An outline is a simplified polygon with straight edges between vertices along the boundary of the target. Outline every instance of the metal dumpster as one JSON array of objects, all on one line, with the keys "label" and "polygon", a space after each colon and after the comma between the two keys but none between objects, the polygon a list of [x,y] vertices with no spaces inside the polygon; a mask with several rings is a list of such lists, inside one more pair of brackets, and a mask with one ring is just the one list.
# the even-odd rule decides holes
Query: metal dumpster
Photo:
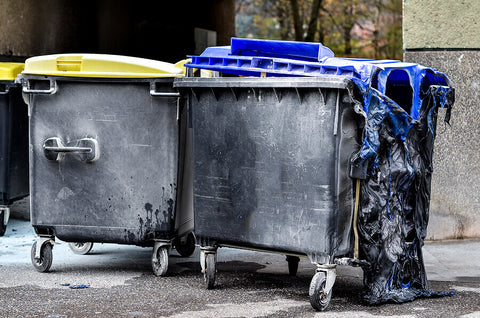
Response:
[{"label": "metal dumpster", "polygon": [[172,87],[173,79],[184,75],[183,66],[131,57],[91,54],[65,54],[36,57],[27,60],[22,77],[24,93],[29,105],[30,129],[31,222],[39,237],[32,247],[31,257],[34,267],[41,272],[48,271],[52,263],[52,249],[55,238],[79,244],[95,242],[153,246],[152,265],[155,275],[165,275],[168,267],[168,254],[173,243],[178,251],[188,255],[194,252],[193,213],[186,202],[180,206],[178,199],[183,192],[183,166],[186,151],[184,139],[183,110],[178,101],[180,96]]},{"label": "metal dumpster", "polygon": [[322,306],[327,306],[331,296],[330,290],[335,280],[335,258],[350,257],[353,253],[353,236],[351,231],[354,213],[355,181],[350,177],[349,164],[352,154],[360,149],[362,128],[365,119],[359,113],[352,95],[353,85],[349,79],[339,77],[309,78],[192,78],[176,79],[175,84],[186,97],[192,117],[194,154],[193,158],[194,180],[195,235],[201,247],[201,263],[208,289],[214,287],[216,254],[218,246],[228,246],[275,252],[286,254],[290,273],[294,275],[298,267],[299,256],[308,256],[319,268],[312,282],[316,295],[326,289],[326,296],[321,299]]},{"label": "metal dumpster", "polygon": [[28,168],[28,122],[27,107],[22,98],[21,91],[21,85],[15,83],[15,79],[24,67],[24,63],[0,63],[0,236],[4,236],[9,218],[10,213],[9,204],[28,195],[29,191]]},{"label": "metal dumpster", "polygon": [[316,310],[324,310],[330,301],[336,264],[362,266],[364,273],[364,290],[361,297],[370,305],[390,301],[403,302],[419,298],[446,294],[429,291],[421,253],[428,217],[433,150],[438,108],[445,108],[445,122],[449,120],[454,100],[454,90],[445,74],[416,64],[390,60],[335,58],[332,51],[318,43],[310,43],[232,38],[231,47],[209,47],[199,56],[192,56],[188,74],[197,69],[219,72],[224,77],[215,79],[189,78],[176,79],[174,84],[186,98],[193,122],[195,231],[201,248],[201,266],[208,289],[214,286],[217,247],[224,246],[255,249],[286,254],[290,273],[295,274],[298,264],[298,256],[307,256],[318,267],[309,289],[310,302]]}]

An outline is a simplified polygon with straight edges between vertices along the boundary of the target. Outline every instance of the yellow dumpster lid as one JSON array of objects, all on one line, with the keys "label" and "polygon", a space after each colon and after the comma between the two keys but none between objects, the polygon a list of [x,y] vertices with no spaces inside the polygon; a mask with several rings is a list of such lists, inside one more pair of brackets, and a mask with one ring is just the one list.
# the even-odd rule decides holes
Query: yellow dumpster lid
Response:
[{"label": "yellow dumpster lid", "polygon": [[0,64],[0,80],[15,80],[18,74],[22,72],[24,68],[24,63],[17,63],[3,62],[1,63]]},{"label": "yellow dumpster lid", "polygon": [[171,77],[183,77],[185,72],[183,65],[187,61],[182,61],[176,64],[141,58],[116,55],[100,54],[59,54],[57,55],[49,55],[34,57],[27,59],[25,63],[25,69],[21,74],[43,75],[77,77],[116,78],[148,78]]}]

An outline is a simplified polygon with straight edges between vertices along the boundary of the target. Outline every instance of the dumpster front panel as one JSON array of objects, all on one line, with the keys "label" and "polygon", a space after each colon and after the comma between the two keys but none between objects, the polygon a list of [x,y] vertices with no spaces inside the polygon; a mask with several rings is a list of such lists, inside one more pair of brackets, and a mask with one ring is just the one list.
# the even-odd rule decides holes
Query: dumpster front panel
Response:
[{"label": "dumpster front panel", "polygon": [[28,123],[27,106],[24,102],[21,95],[21,87],[13,83],[13,81],[0,82],[0,183],[0,205],[9,205],[14,201],[28,195],[29,188],[28,161]]},{"label": "dumpster front panel", "polygon": [[[194,84],[202,88],[192,88],[190,99],[193,122],[195,232],[197,237],[222,245],[229,245],[310,255],[341,255],[351,252],[351,238],[353,203],[353,182],[348,175],[347,167],[351,154],[359,149],[358,140],[358,117],[353,110],[352,101],[345,87],[336,89],[317,87],[285,87],[269,88],[267,83],[257,83],[258,87],[243,86],[238,83],[233,84],[226,78]],[[175,83],[186,82],[190,79],[179,79]]]},{"label": "dumpster front panel", "polygon": [[[52,229],[58,238],[67,241],[109,242],[142,245],[155,238],[171,238],[174,226],[177,178],[178,144],[177,98],[161,98],[149,95],[150,83],[146,81],[119,83],[104,81],[95,82],[63,80],[56,78],[57,92],[52,95],[30,94],[31,166],[31,210],[32,224],[39,234]],[[68,152],[59,155],[58,161],[47,158],[44,146],[46,140],[57,137],[65,147],[79,147],[84,139],[95,140],[98,144],[99,156],[95,161],[85,161],[81,154]]]}]

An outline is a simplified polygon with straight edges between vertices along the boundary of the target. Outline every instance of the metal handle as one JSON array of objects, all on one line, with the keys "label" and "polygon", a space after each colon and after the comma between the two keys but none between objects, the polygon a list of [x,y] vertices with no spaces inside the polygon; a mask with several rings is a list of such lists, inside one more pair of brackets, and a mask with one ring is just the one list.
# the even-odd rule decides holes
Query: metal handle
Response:
[{"label": "metal handle", "polygon": [[152,90],[151,88],[150,93],[152,96],[167,97],[180,97],[180,93],[168,92],[156,92],[153,88]]},{"label": "metal handle", "polygon": [[82,153],[91,153],[92,151],[92,149],[91,148],[81,147],[52,147],[46,146],[45,145],[44,150],[54,152],[62,152],[67,153],[71,152]]},{"label": "metal handle", "polygon": [[44,153],[47,159],[55,161],[59,161],[63,158],[66,153],[75,153],[79,154],[81,161],[92,162],[98,160],[100,154],[99,150],[98,141],[92,138],[85,138],[78,140],[76,146],[70,147],[65,146],[60,138],[56,137],[52,137],[45,140],[43,145]]},{"label": "metal handle", "polygon": [[150,93],[152,96],[167,97],[180,97],[180,93],[176,92],[157,92],[156,89],[156,84],[155,82],[151,82],[150,85]]},{"label": "metal handle", "polygon": [[24,85],[22,89],[24,93],[33,94],[55,94],[57,90],[57,85],[56,81],[52,80],[49,80],[49,89],[31,89],[30,86],[30,81],[28,80],[24,82]]},{"label": "metal handle", "polygon": [[9,87],[10,89],[9,85],[4,84],[6,85],[4,85],[0,84],[0,95],[4,95],[9,93]]}]

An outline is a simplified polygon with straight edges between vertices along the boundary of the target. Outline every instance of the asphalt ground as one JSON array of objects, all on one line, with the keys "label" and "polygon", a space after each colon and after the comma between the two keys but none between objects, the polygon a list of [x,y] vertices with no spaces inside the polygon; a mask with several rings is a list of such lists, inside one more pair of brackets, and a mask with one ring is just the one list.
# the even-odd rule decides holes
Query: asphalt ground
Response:
[{"label": "asphalt ground", "polygon": [[[339,266],[330,304],[326,312],[315,312],[309,303],[308,288],[315,269],[306,258],[301,260],[297,277],[289,276],[285,256],[276,254],[222,248],[218,250],[216,285],[215,289],[207,290],[200,270],[198,249],[191,257],[182,258],[172,249],[169,260],[169,271],[167,277],[155,277],[151,268],[151,248],[110,244],[96,244],[88,255],[74,255],[63,241],[53,247],[53,264],[49,273],[38,273],[30,262],[30,249],[36,237],[28,221],[11,219],[4,237],[0,237],[0,317],[438,317],[480,317],[480,240],[463,240],[439,242],[427,242],[424,248],[425,263],[431,291],[454,291],[455,295],[448,297],[419,299],[409,303],[366,306],[361,302],[360,295],[362,288],[362,271],[358,268]],[[83,289],[71,289],[75,285],[88,285]]]}]

